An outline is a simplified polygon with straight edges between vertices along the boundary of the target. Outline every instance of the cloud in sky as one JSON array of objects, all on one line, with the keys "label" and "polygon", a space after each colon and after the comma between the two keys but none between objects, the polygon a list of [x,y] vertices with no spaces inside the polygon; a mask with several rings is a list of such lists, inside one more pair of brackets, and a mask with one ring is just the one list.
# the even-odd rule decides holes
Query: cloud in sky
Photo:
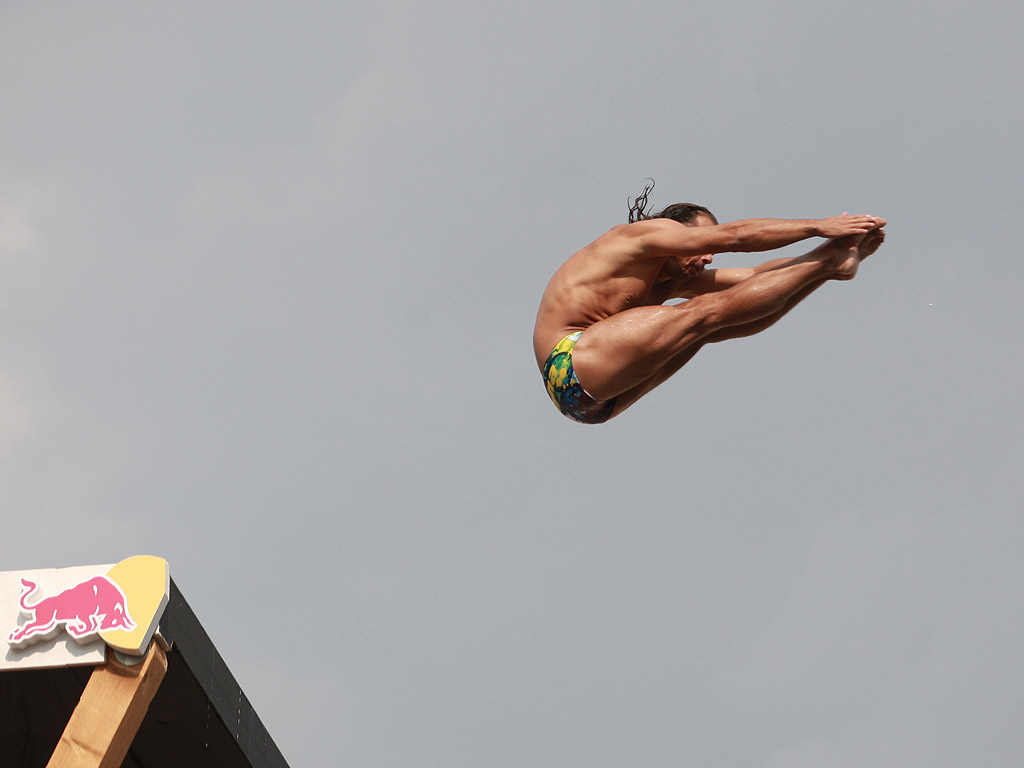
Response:
[{"label": "cloud in sky", "polygon": [[32,222],[32,217],[34,205],[31,199],[27,197],[0,202],[0,254],[7,258],[15,256],[21,256],[31,251],[36,242],[35,231]]},{"label": "cloud in sky", "polygon": [[0,378],[0,441],[0,455],[7,455],[12,448],[31,434],[33,426],[33,416],[31,407],[26,401],[25,396],[13,382]]}]

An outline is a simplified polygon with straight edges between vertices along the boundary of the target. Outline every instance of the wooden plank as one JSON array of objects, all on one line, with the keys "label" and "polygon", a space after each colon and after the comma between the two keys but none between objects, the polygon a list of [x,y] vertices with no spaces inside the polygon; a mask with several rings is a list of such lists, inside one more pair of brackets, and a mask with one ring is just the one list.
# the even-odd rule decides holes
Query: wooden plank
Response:
[{"label": "wooden plank", "polygon": [[167,656],[155,641],[145,659],[139,664],[131,666],[123,664],[110,654],[107,663],[94,669],[80,700],[46,768],[120,768],[134,737],[167,670]]}]

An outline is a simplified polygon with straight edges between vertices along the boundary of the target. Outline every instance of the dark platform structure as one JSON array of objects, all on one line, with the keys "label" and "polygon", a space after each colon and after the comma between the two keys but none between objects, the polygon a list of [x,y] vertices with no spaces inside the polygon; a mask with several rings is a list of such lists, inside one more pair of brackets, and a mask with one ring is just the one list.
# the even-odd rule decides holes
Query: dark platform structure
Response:
[{"label": "dark platform structure", "polygon": [[[172,580],[169,600],[148,656],[131,665],[108,650],[108,663],[101,665],[1,671],[0,676],[0,768],[207,768],[285,768],[289,767],[197,618]],[[109,727],[112,733],[106,742],[96,733]]]}]

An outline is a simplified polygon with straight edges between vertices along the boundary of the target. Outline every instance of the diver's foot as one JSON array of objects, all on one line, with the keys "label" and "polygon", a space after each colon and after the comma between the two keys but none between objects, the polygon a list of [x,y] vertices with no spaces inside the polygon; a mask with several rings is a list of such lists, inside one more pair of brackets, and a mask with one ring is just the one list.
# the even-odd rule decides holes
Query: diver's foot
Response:
[{"label": "diver's foot", "polygon": [[829,242],[833,246],[832,253],[832,263],[834,267],[834,279],[841,280],[850,280],[855,276],[861,260],[861,245],[867,234],[857,234],[835,239]]},{"label": "diver's foot", "polygon": [[885,240],[885,231],[881,227],[865,234],[858,248],[858,257],[861,262],[875,252]]}]

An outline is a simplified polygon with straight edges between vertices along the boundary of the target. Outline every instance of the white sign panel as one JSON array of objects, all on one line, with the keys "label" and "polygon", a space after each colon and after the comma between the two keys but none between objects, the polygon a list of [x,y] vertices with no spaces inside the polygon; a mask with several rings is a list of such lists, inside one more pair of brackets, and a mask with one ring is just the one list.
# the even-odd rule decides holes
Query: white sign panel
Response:
[{"label": "white sign panel", "polygon": [[50,667],[104,663],[108,647],[127,655],[143,656],[147,651],[169,597],[170,576],[166,561],[157,557],[143,555],[129,558],[116,564],[30,571],[0,572],[0,652],[0,668]]}]

